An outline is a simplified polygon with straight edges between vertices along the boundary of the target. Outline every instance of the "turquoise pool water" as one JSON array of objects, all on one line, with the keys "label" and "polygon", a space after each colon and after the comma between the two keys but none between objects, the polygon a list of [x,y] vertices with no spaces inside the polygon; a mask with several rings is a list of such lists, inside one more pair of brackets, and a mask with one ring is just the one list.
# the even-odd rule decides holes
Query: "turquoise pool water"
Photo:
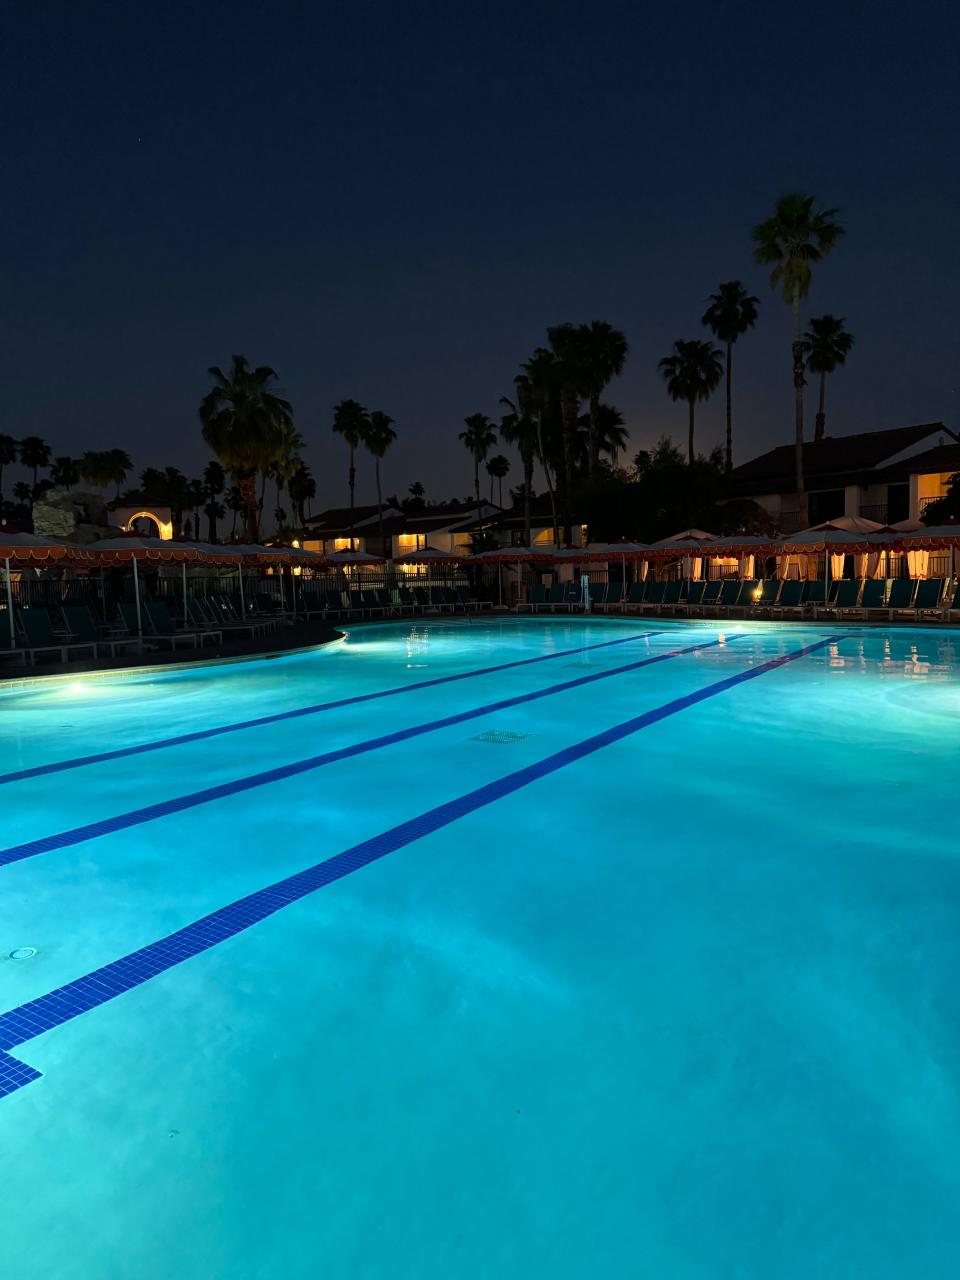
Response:
[{"label": "turquoise pool water", "polygon": [[0,691],[0,1159],[0,1250],[4,1274],[24,1280],[470,1278],[954,1278],[960,1266],[960,868],[956,798],[960,737],[960,637],[945,631],[558,619],[369,628],[319,652],[190,670],[53,681]]}]

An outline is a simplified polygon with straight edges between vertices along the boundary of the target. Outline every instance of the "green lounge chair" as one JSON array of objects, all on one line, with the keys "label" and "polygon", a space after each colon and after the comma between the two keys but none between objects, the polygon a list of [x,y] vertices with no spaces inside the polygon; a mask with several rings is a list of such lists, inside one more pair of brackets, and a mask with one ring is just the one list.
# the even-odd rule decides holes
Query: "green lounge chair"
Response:
[{"label": "green lounge chair", "polygon": [[111,658],[116,656],[117,649],[137,647],[138,642],[130,637],[122,638],[109,638],[102,636],[97,622],[89,607],[85,605],[63,605],[61,609],[66,629],[72,641],[94,644],[96,653],[105,648]]},{"label": "green lounge chair", "polygon": [[22,647],[29,663],[34,663],[38,655],[48,653],[59,654],[60,661],[67,662],[71,651],[82,654],[88,651],[92,657],[96,657],[96,643],[87,641],[72,642],[55,634],[48,609],[37,606],[15,608],[15,624],[26,642]]},{"label": "green lounge chair", "polygon": [[613,607],[621,605],[623,601],[623,592],[624,584],[620,581],[616,581],[607,584],[606,593],[603,603],[603,607],[605,611]]},{"label": "green lounge chair", "polygon": [[853,579],[837,580],[835,592],[829,605],[825,608],[824,612],[831,613],[839,617],[846,613],[862,613],[859,606],[859,599],[861,587],[859,580]]},{"label": "green lounge chair", "polygon": [[642,606],[646,587],[646,583],[642,582],[633,582],[630,586],[626,603],[629,608],[638,608]]},{"label": "green lounge chair", "polygon": [[682,606],[689,615],[699,609],[703,601],[707,584],[705,581],[695,580],[690,582],[686,598]]},{"label": "green lounge chair", "polygon": [[721,582],[720,590],[711,606],[712,612],[718,616],[727,613],[736,605],[741,589],[741,583],[739,579],[729,578]]},{"label": "green lounge chair", "polygon": [[548,600],[548,594],[547,589],[542,582],[537,582],[532,584],[525,601],[518,601],[517,607],[517,611],[528,608],[532,611],[547,604]]},{"label": "green lounge chair", "polygon": [[735,600],[727,606],[727,612],[731,614],[737,613],[744,614],[752,609],[755,603],[760,585],[759,580],[744,579],[739,584],[739,589]]},{"label": "green lounge chair", "polygon": [[591,608],[604,608],[606,601],[607,589],[607,585],[603,583],[590,583],[588,589]]},{"label": "green lounge chair", "polygon": [[192,631],[178,631],[165,603],[159,600],[142,601],[142,607],[151,633],[150,638],[169,643],[174,650],[180,641],[189,642],[192,647],[197,647],[206,637],[221,642],[222,636],[218,629],[204,632]]},{"label": "green lounge chair", "polygon": [[684,584],[682,580],[677,579],[664,584],[664,591],[658,609],[658,613],[667,610],[675,611],[681,607],[681,597]]},{"label": "green lounge chair", "polygon": [[798,579],[787,579],[782,584],[780,593],[776,603],[771,610],[772,615],[785,616],[789,614],[801,614],[804,606],[805,581]]},{"label": "green lounge chair", "polygon": [[644,593],[641,608],[642,612],[658,611],[663,600],[667,583],[648,579]]},{"label": "green lounge chair", "polygon": [[763,579],[760,589],[760,595],[753,598],[752,607],[752,612],[772,612],[778,600],[782,585],[780,578]]},{"label": "green lounge chair", "polygon": [[896,614],[913,613],[913,599],[916,586],[915,580],[907,578],[900,578],[892,580],[886,606],[888,617],[892,620]]},{"label": "green lounge chair", "polygon": [[861,616],[866,619],[870,613],[883,613],[886,590],[886,582],[882,579],[866,579],[863,584],[860,601],[860,608]]},{"label": "green lounge chair", "polygon": [[925,614],[939,612],[945,584],[942,578],[919,580],[913,606],[918,618]]},{"label": "green lounge chair", "polygon": [[960,612],[960,580],[958,580],[952,597],[949,601],[945,600],[942,611],[942,615],[945,620],[950,620],[951,616]]},{"label": "green lounge chair", "polygon": [[824,608],[826,601],[826,580],[809,580],[806,584],[806,589],[804,595],[804,608],[811,613],[813,617],[818,616],[819,611]]}]

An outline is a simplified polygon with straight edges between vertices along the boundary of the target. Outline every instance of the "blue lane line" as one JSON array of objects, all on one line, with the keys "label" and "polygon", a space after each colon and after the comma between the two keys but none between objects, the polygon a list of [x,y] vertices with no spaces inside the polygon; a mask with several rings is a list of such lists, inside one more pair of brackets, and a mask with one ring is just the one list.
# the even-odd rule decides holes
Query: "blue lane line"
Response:
[{"label": "blue lane line", "polygon": [[328,859],[221,908],[167,936],[0,1016],[0,1094],[12,1092],[40,1074],[5,1052],[150,980],[154,977],[240,933],[292,903],[488,805],[671,716],[846,638],[837,634],[785,654],[655,708],[443,804]]},{"label": "blue lane line", "polygon": [[635,634],[599,643],[420,681],[406,685],[308,706],[149,742],[30,767],[0,775],[1,785],[204,740],[222,735],[308,716],[366,702],[412,692],[534,664],[624,644],[664,634],[661,630]]},{"label": "blue lane line", "polygon": [[123,830],[292,777],[429,733],[510,708],[617,676],[697,651],[717,646],[738,637],[732,636],[674,650],[488,704],[356,743],[348,746],[147,806],[59,833],[0,850],[0,866],[5,865]]}]

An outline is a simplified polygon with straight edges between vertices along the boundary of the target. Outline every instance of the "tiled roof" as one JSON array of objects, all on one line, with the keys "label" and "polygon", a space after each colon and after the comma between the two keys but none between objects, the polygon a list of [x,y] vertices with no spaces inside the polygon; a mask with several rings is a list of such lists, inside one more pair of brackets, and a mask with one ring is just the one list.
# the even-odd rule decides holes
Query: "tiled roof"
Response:
[{"label": "tiled roof", "polygon": [[[827,437],[820,441],[805,443],[803,448],[805,480],[808,486],[833,487],[854,481],[858,473],[872,471],[901,452],[938,433],[955,438],[943,423],[935,422],[839,437]],[[787,443],[734,468],[729,477],[729,491],[734,497],[775,492],[791,492],[794,487],[794,446]]]}]

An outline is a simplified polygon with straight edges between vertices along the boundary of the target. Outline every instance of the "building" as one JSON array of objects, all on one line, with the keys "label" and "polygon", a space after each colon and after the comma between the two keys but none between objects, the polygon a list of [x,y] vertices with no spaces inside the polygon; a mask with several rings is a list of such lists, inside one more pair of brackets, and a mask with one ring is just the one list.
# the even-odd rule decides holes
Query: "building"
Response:
[{"label": "building", "polygon": [[[943,496],[951,476],[960,470],[960,441],[943,423],[937,422],[830,438],[804,444],[804,476],[808,505],[807,524],[813,525],[842,516],[862,516],[886,525],[921,517],[927,504]],[[733,469],[729,477],[728,497],[753,500],[767,512],[784,534],[797,531],[802,523],[796,491],[794,445],[782,445]]]},{"label": "building", "polygon": [[[481,519],[478,524],[476,504],[455,502],[441,505],[426,505],[421,511],[411,512],[392,505],[383,507],[383,541],[380,536],[380,523],[377,505],[356,507],[353,516],[353,549],[393,559],[427,547],[459,554],[470,554],[472,535],[480,528],[486,528],[502,513],[500,507],[484,502],[480,504]],[[350,508],[335,508],[323,512],[306,520],[301,540],[305,549],[327,553],[351,549]]]}]

